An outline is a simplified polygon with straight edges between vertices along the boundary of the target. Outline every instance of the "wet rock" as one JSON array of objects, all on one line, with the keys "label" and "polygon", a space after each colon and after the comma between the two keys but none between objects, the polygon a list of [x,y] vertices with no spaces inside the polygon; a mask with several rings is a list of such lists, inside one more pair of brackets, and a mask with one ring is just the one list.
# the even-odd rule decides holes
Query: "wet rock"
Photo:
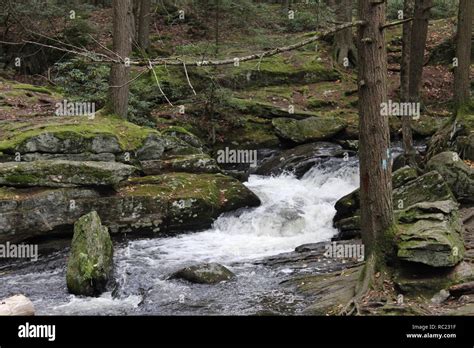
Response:
[{"label": "wet rock", "polygon": [[360,237],[360,216],[356,215],[357,216],[353,216],[339,220],[334,223],[334,227],[338,229],[339,232],[337,236],[332,239],[335,240],[346,240]]},{"label": "wet rock", "polygon": [[294,173],[298,178],[302,176],[316,164],[328,159],[329,157],[343,156],[345,152],[340,145],[324,142],[318,142],[314,143],[302,145],[282,152],[264,161],[257,169],[256,174],[263,175],[277,175],[286,171]]},{"label": "wet rock", "polygon": [[79,219],[75,224],[70,256],[68,260],[66,279],[69,292],[76,295],[93,296],[104,292],[111,275],[113,267],[113,245],[107,227],[102,225],[99,215],[94,211]]},{"label": "wet rock", "polygon": [[223,281],[227,281],[232,279],[235,275],[228,269],[224,266],[217,263],[207,263],[186,267],[178,271],[171,276],[171,278],[183,279],[193,283],[206,284],[215,284]]},{"label": "wet rock", "polygon": [[49,160],[47,161],[23,162],[14,162],[0,163],[0,185],[20,187],[66,187],[89,186],[114,186],[136,173],[136,168],[132,166],[113,162],[81,162],[57,160]]},{"label": "wet rock", "polygon": [[474,169],[470,167],[462,161],[457,153],[448,151],[436,155],[429,160],[426,167],[431,170],[435,170],[441,174],[446,181],[451,190],[459,201],[474,202]]},{"label": "wet rock", "polygon": [[309,315],[335,315],[343,306],[347,304],[354,295],[355,288],[360,272],[361,267],[354,267],[345,270],[326,274],[313,275],[294,278],[283,283],[283,286],[295,288],[296,291],[307,296],[314,296],[314,303],[306,308],[303,313]]},{"label": "wet rock", "polygon": [[346,128],[347,125],[342,118],[316,117],[312,117],[301,120],[297,120],[290,118],[283,117],[272,120],[272,123],[275,128],[277,135],[283,138],[299,144],[322,140],[330,139],[331,138]]}]

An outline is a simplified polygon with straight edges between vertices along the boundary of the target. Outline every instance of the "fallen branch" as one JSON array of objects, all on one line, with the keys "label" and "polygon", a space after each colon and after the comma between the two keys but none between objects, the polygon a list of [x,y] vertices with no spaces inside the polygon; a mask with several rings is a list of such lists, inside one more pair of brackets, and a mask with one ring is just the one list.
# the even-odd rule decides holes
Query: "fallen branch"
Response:
[{"label": "fallen branch", "polygon": [[400,25],[408,22],[413,21],[413,18],[410,18],[406,19],[392,22],[381,26],[380,29],[381,30],[383,30],[391,27]]},{"label": "fallen branch", "polygon": [[[356,26],[364,25],[365,21],[356,21],[342,24],[330,29],[326,30],[319,34],[294,44],[273,49],[244,56],[229,58],[221,60],[203,60],[191,62],[187,62],[177,58],[157,58],[153,60],[137,59],[139,60],[130,60],[130,65],[138,66],[161,65],[176,65],[197,66],[211,66],[228,65],[259,59],[259,60],[285,52],[294,50],[300,48],[317,41],[324,37],[335,33],[342,30]],[[124,63],[125,59],[116,55],[118,57],[112,57],[106,54],[90,51],[86,51],[82,48],[77,47],[73,47],[69,44],[63,43],[71,48],[60,47],[43,43],[23,39],[23,43],[28,43],[73,54],[82,56],[94,62],[107,63]],[[19,43],[0,41],[0,43],[7,44],[16,45]]]}]

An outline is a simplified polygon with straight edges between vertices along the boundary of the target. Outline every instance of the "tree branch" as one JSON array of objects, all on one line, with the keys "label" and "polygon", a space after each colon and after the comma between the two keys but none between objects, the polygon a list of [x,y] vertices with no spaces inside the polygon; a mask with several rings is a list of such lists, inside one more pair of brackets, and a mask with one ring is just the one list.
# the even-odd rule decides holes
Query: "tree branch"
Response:
[{"label": "tree branch", "polygon": [[410,18],[402,20],[391,22],[392,23],[387,23],[381,26],[380,29],[381,30],[383,30],[391,27],[400,25],[408,22],[413,21],[413,18]]}]

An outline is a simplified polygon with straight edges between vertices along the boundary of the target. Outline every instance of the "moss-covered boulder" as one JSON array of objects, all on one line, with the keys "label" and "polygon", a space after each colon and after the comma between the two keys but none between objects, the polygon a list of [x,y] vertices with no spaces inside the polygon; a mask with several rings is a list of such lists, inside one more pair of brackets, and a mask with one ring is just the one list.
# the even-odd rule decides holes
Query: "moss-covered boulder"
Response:
[{"label": "moss-covered boulder", "polygon": [[[457,211],[457,204],[453,195],[448,186],[441,175],[434,171],[428,173],[418,178],[415,170],[409,167],[403,167],[392,174],[393,196],[393,204],[395,211],[395,215],[400,223],[412,223],[419,219],[431,218],[431,216],[438,217],[438,214],[449,214],[454,206]],[[357,189],[338,200],[335,205],[336,213],[333,219],[334,227],[338,228],[339,234],[335,239],[345,239],[357,236],[360,229],[360,202],[359,189]],[[437,209],[441,211],[434,211]]]},{"label": "moss-covered boulder", "polygon": [[264,148],[277,148],[280,144],[280,139],[276,134],[270,120],[265,118],[248,115],[239,116],[235,114],[233,130],[229,132],[224,132],[225,134],[222,139],[214,144],[214,151],[228,147],[232,149],[245,149],[254,150]]},{"label": "moss-covered boulder", "polygon": [[67,234],[71,233],[73,224],[82,216],[93,210],[97,211],[103,222],[109,229],[111,233],[131,233],[152,236],[206,228],[210,227],[213,221],[222,213],[245,207],[254,207],[260,204],[259,198],[236,179],[220,174],[167,173],[162,175],[134,178],[122,182],[115,190],[88,188],[26,188],[0,187],[0,242],[18,242],[35,237],[42,237],[57,233]]},{"label": "moss-covered boulder", "polygon": [[417,170],[408,166],[404,166],[398,170],[394,171],[392,175],[392,188],[396,188],[400,187],[406,183],[413,180],[417,178],[418,176]]},{"label": "moss-covered boulder", "polygon": [[321,140],[330,139],[343,130],[347,125],[343,119],[334,117],[312,117],[301,120],[295,120],[291,118],[281,117],[273,120],[272,123],[275,128],[277,134],[281,137],[296,143],[306,143]]},{"label": "moss-covered boulder", "polygon": [[317,52],[311,51],[294,51],[282,54],[264,58],[259,63],[257,67],[254,62],[246,62],[242,63],[237,67],[231,67],[226,70],[221,72],[217,78],[220,85],[234,89],[238,89],[261,86],[268,86],[290,84],[307,84],[325,81],[335,81],[341,79],[341,74],[329,64],[319,59]]},{"label": "moss-covered boulder", "polygon": [[460,156],[454,152],[448,151],[436,155],[429,160],[426,167],[431,170],[435,170],[441,174],[458,200],[468,202],[474,202],[474,169],[470,167],[460,159]]},{"label": "moss-covered boulder", "polygon": [[78,135],[73,132],[62,131],[64,132],[44,132],[30,137],[26,139],[16,147],[16,150],[21,153],[33,153],[37,152],[44,153],[70,153],[72,154],[88,152],[93,153],[119,153],[121,149],[117,139],[114,135],[97,133],[95,137],[86,137]]},{"label": "moss-covered boulder", "polygon": [[440,117],[421,116],[419,119],[411,121],[411,126],[414,137],[421,137],[425,138],[431,136],[437,132],[444,124],[446,122],[446,118]]},{"label": "moss-covered boulder", "polygon": [[23,162],[14,162],[0,163],[0,185],[20,187],[66,187],[89,186],[113,186],[133,175],[137,172],[135,167],[115,162],[79,162],[59,160],[47,160],[45,161]]},{"label": "moss-covered boulder", "polygon": [[151,160],[157,160],[167,156],[180,155],[202,154],[202,149],[191,146],[187,143],[177,138],[157,133],[151,133],[146,138],[140,148],[136,150],[137,157],[140,161]]},{"label": "moss-covered boulder", "polygon": [[399,209],[403,209],[417,203],[424,202],[429,202],[453,200],[454,196],[442,176],[437,171],[431,171],[393,190],[393,198],[394,206]]},{"label": "moss-covered boulder", "polygon": [[14,154],[18,152],[22,155],[26,153],[59,153],[76,154],[85,152],[96,153],[114,153],[137,150],[143,143],[149,134],[159,134],[157,131],[136,125],[114,116],[106,115],[96,115],[93,120],[86,117],[48,117],[30,121],[6,122],[0,122],[0,152]]},{"label": "moss-covered boulder", "polygon": [[204,264],[195,265],[183,268],[172,275],[171,278],[183,279],[193,283],[206,284],[215,284],[224,281],[230,280],[236,276],[228,269],[224,266],[217,263],[206,263]]},{"label": "moss-covered boulder", "polygon": [[445,216],[441,214],[440,219],[425,219],[419,220],[412,224],[404,224],[400,225],[400,231],[397,244],[398,250],[397,254],[398,258],[404,261],[419,263],[434,267],[452,267],[462,261],[464,254],[464,246],[461,231],[461,225],[457,211]]},{"label": "moss-covered boulder", "polygon": [[152,161],[141,161],[140,164],[145,175],[154,175],[169,172],[207,173],[219,173],[220,169],[215,160],[208,155],[204,154],[193,154],[195,155],[174,156],[170,158]]},{"label": "moss-covered boulder", "polygon": [[92,296],[97,295],[105,291],[106,286],[111,276],[113,265],[113,245],[107,227],[102,225],[98,214],[94,211],[81,217],[74,225],[74,234],[72,242],[70,255],[68,260],[66,277],[67,285],[69,292],[76,295]]},{"label": "moss-covered boulder", "polygon": [[[254,207],[260,205],[260,199],[236,179],[220,174],[200,174],[178,173],[170,173],[166,174],[131,179],[120,188],[118,193],[127,199],[144,200],[149,198],[150,202],[142,207],[145,213],[147,209],[156,210],[155,206],[149,206],[154,202],[161,205],[161,224],[155,227],[171,231],[204,228],[209,226],[221,213],[244,207]],[[140,209],[135,212],[140,216]]]}]

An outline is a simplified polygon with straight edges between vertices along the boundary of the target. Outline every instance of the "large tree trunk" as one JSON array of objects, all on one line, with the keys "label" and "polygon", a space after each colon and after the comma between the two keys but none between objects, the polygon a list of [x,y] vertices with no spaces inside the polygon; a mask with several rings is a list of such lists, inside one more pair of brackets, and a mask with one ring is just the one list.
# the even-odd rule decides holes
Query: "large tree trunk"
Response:
[{"label": "large tree trunk", "polygon": [[[133,15],[132,0],[113,0],[113,50],[124,60],[130,57],[132,48],[133,28]],[[128,83],[130,67],[126,66],[125,62],[117,64],[113,64],[111,68],[110,79],[110,101],[113,112],[123,118],[127,118],[129,92],[129,87]]]},{"label": "large tree trunk", "polygon": [[[410,57],[410,48],[412,25],[411,21],[403,24],[402,45],[402,51],[400,81],[400,98],[401,102],[409,102],[409,79]],[[402,129],[404,153],[406,161],[409,165],[415,165],[415,150],[413,144],[413,138],[411,126],[411,117],[404,115],[406,116],[402,116]],[[414,0],[404,0],[404,19],[413,17]]]},{"label": "large tree trunk", "polygon": [[409,86],[409,98],[411,102],[420,102],[420,92],[422,80],[422,75],[424,63],[424,57],[427,35],[430,9],[432,6],[432,0],[415,0],[414,17],[412,25],[410,51]]},{"label": "large tree trunk", "polygon": [[472,26],[474,6],[474,0],[460,0],[459,6],[458,25],[456,41],[456,57],[458,60],[458,67],[455,67],[454,76],[454,95],[456,108],[458,108],[465,103],[469,101],[470,97],[470,69],[471,47]]},{"label": "large tree trunk", "polygon": [[362,237],[365,247],[367,260],[364,280],[362,286],[367,287],[373,279],[373,271],[384,266],[386,258],[391,257],[393,252],[393,218],[389,124],[388,117],[381,116],[381,104],[387,101],[387,54],[384,31],[379,28],[385,23],[386,3],[375,3],[371,0],[359,0],[359,18],[367,23],[359,27],[358,34],[359,80],[359,137],[361,225]]},{"label": "large tree trunk", "polygon": [[[357,58],[356,49],[354,45],[352,32],[352,28],[348,28],[337,32],[334,37],[334,46],[335,58],[338,63],[339,64],[343,65],[346,57],[349,63],[356,65]],[[337,22],[344,23],[352,21],[352,0],[335,0],[334,7]]]},{"label": "large tree trunk", "polygon": [[140,7],[138,27],[138,44],[140,48],[145,51],[148,51],[150,44],[150,40],[149,38],[150,32],[151,12],[150,14],[151,6],[151,0],[141,0]]}]

